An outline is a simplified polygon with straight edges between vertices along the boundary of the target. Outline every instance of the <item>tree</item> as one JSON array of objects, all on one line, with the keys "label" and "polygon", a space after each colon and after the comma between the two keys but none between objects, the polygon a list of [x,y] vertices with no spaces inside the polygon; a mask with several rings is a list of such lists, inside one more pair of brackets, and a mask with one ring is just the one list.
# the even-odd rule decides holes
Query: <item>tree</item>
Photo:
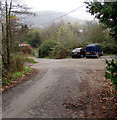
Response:
[{"label": "tree", "polygon": [[28,36],[29,30],[30,30],[26,24],[22,25],[24,24],[22,24],[20,29],[18,33],[19,34],[21,35],[17,37],[20,37],[18,38],[21,43],[24,43],[22,42],[26,43],[25,42],[28,43]]},{"label": "tree", "polygon": [[95,18],[99,19],[100,22],[105,24],[107,29],[108,28],[110,29],[110,33],[117,41],[117,1],[115,2],[103,2],[105,3],[97,2],[84,2],[87,4],[88,12],[92,14],[90,15],[95,15]]},{"label": "tree", "polygon": [[89,43],[105,43],[103,42],[108,41],[107,32],[108,31],[103,28],[104,25],[103,24],[99,24],[98,22],[87,21],[84,25],[81,33],[81,38],[79,38],[83,40],[82,41]]},{"label": "tree", "polygon": [[[105,24],[107,29],[108,27],[110,30],[111,35],[115,38],[116,42],[117,40],[117,2],[106,2],[102,3],[98,2],[86,2],[88,10],[93,16],[94,14],[96,18],[99,19],[100,22]],[[111,79],[114,85],[115,85],[116,90],[117,92],[117,63],[116,59],[114,62],[114,60],[108,61],[109,60],[106,61],[107,65],[105,75],[105,76],[107,79]]]},{"label": "tree", "polygon": [[51,36],[56,32],[60,25],[59,23],[52,23],[52,24],[44,28],[39,29],[41,30],[40,32],[41,34],[40,35],[42,43],[43,42],[49,39],[50,39]]},{"label": "tree", "polygon": [[20,24],[16,24],[14,23],[18,23],[20,22],[16,20],[18,20],[17,17],[18,19],[17,15],[20,14],[33,14],[28,12],[29,8],[24,5],[20,5],[15,3],[14,5],[12,1],[12,0],[9,1],[9,2],[6,0],[4,1],[6,2],[2,2],[2,9],[1,7],[2,14],[2,45],[3,47],[2,52],[3,66],[5,69],[9,69],[10,67],[11,57],[13,53],[13,46],[15,46],[16,42],[16,40],[12,38],[14,38],[15,35],[16,37],[16,32],[13,31],[17,31],[19,29],[19,25],[22,25]]},{"label": "tree", "polygon": [[75,45],[73,44],[77,44],[77,41],[76,40],[78,36],[77,35],[78,30],[77,32],[76,32],[70,23],[61,22],[59,26],[60,27],[57,27],[56,31],[54,33],[50,38],[50,39],[58,41],[61,46],[68,50],[69,49]]},{"label": "tree", "polygon": [[36,48],[40,45],[41,41],[40,34],[38,30],[31,30],[30,32],[29,30],[28,37],[28,42],[32,47]]}]

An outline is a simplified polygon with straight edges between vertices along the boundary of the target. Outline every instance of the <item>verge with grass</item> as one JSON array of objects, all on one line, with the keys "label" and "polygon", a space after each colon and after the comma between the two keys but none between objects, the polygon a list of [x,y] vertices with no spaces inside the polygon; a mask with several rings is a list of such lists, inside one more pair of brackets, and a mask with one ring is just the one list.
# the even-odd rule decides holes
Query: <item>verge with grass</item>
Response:
[{"label": "verge with grass", "polygon": [[26,62],[33,63],[39,63],[36,61],[32,58],[26,57],[25,60]]},{"label": "verge with grass", "polygon": [[3,86],[11,84],[13,81],[17,81],[17,79],[21,77],[21,76],[31,72],[33,69],[29,67],[25,67],[24,66],[23,71],[21,71],[13,72],[9,73],[8,78],[5,78],[5,80],[3,80],[2,84]]}]

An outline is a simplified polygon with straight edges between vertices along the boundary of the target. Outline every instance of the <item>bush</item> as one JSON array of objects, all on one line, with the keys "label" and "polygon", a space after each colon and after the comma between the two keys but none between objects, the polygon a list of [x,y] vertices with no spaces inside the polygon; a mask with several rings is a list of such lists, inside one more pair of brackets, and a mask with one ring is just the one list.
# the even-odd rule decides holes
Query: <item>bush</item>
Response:
[{"label": "bush", "polygon": [[39,63],[32,58],[26,57],[24,58],[25,60],[25,62],[32,63]]},{"label": "bush", "polygon": [[40,46],[41,41],[40,34],[38,30],[31,30],[28,34],[28,43],[34,48],[38,48],[39,44]]},{"label": "bush", "polygon": [[117,61],[111,60],[107,61],[109,60],[106,60],[107,65],[106,70],[105,76],[107,79],[111,79],[113,84],[116,86],[116,91],[117,89]]},{"label": "bush", "polygon": [[23,56],[19,54],[20,55],[13,55],[10,61],[10,70],[11,72],[18,71],[22,71],[24,66],[24,63],[25,61]]},{"label": "bush", "polygon": [[38,56],[42,58],[45,57],[49,56],[49,55],[52,50],[52,48],[58,44],[57,41],[49,40],[47,41],[45,41],[40,47],[38,52]]},{"label": "bush", "polygon": [[33,48],[28,44],[20,44],[20,51],[24,54],[31,54],[33,50]]},{"label": "bush", "polygon": [[2,72],[3,83],[5,83],[5,81],[8,82],[11,80],[10,77],[10,73],[18,71],[23,71],[24,67],[24,59],[20,54],[18,55],[12,55],[12,56],[10,60],[10,65],[9,69],[5,69],[3,65]]},{"label": "bush", "polygon": [[102,48],[104,52],[104,54],[117,54],[117,45],[114,45],[109,44],[105,45],[102,45]]},{"label": "bush", "polygon": [[65,58],[69,56],[69,51],[66,50],[66,49],[59,45],[57,45],[54,47],[53,48],[49,55],[51,59],[52,58],[59,59]]}]

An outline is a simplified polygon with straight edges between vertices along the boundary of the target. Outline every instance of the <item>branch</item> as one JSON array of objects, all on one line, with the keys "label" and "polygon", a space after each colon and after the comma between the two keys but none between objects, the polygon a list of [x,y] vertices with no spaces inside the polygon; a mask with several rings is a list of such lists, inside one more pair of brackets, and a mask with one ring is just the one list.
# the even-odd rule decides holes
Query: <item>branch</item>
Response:
[{"label": "branch", "polygon": [[34,15],[35,17],[36,14],[31,12],[25,11],[11,11],[12,13],[19,14],[23,14],[30,15]]}]

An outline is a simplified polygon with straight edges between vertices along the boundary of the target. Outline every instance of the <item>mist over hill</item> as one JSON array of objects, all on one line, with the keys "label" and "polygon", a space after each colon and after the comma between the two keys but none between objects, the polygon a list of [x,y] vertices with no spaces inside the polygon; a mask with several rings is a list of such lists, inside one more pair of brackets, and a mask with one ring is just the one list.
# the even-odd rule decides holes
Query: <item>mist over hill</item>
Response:
[{"label": "mist over hill", "polygon": [[61,16],[66,14],[66,13],[54,11],[43,11],[36,13],[36,16],[29,16],[22,20],[25,25],[25,23],[28,24],[33,25],[35,27],[43,26],[47,23],[48,26],[49,24],[53,23],[49,21],[58,22],[62,20],[67,22],[71,22],[80,21],[80,22],[82,21],[74,17],[72,17],[68,15],[65,16],[61,18],[56,20],[57,21],[52,21],[55,19]]}]

